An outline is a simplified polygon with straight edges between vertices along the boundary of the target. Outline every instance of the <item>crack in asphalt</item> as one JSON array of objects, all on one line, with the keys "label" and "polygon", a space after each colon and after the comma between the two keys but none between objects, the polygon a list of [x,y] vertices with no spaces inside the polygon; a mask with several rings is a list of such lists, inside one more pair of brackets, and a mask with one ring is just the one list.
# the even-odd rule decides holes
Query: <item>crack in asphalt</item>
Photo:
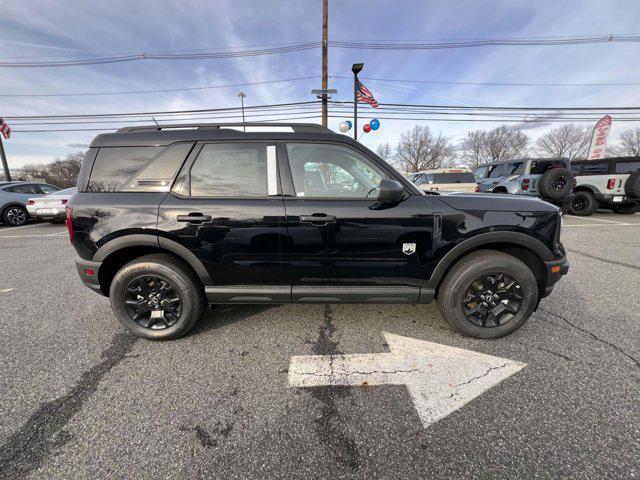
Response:
[{"label": "crack in asphalt", "polygon": [[[337,397],[347,397],[351,395],[350,387],[323,386],[321,387],[307,387],[313,397],[321,403],[321,416],[315,420],[315,430],[321,442],[331,450],[338,465],[342,467],[347,467],[353,470],[358,470],[361,465],[361,456],[354,439],[345,432],[336,402]],[[333,316],[333,311],[331,305],[325,305],[324,312],[324,323],[319,327],[318,337],[312,348],[313,352],[318,355],[330,355],[343,354],[338,348],[338,342],[333,339],[333,335],[336,331]],[[333,359],[330,359],[330,368],[333,369]]]},{"label": "crack in asphalt", "polygon": [[454,387],[458,387],[469,384],[482,378],[486,377],[490,372],[494,370],[498,370],[506,367],[512,363],[508,362],[504,364],[499,366],[493,367],[491,367],[483,374],[472,378],[467,381],[454,385]]},{"label": "crack in asphalt", "polygon": [[604,258],[583,252],[577,250],[566,248],[567,251],[581,255],[597,260],[607,263],[610,263],[630,268],[640,270],[640,266],[635,265]]},{"label": "crack in asphalt", "polygon": [[41,404],[25,423],[0,446],[0,475],[4,478],[24,478],[32,471],[40,467],[46,459],[53,455],[56,449],[65,445],[73,437],[63,430],[68,423],[82,408],[85,403],[96,391],[100,382],[130,351],[138,339],[128,333],[119,333],[112,338],[110,346],[101,355],[102,360],[83,373],[78,381],[69,392],[50,401]]},{"label": "crack in asphalt", "polygon": [[636,364],[636,366],[640,367],[640,360],[636,358],[628,353],[621,347],[613,343],[598,336],[592,332],[581,327],[573,323],[569,320],[563,316],[542,308],[539,308],[539,310],[546,313],[551,316],[559,319],[575,329],[587,335],[595,340],[611,347],[632,361]]}]

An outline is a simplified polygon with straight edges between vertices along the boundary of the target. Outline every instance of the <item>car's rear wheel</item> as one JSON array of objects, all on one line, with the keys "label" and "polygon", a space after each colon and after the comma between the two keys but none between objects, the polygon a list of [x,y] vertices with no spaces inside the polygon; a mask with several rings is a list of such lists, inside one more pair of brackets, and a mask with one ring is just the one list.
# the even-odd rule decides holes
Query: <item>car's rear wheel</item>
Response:
[{"label": "car's rear wheel", "polygon": [[187,333],[201,317],[206,307],[206,301],[202,286],[197,278],[185,264],[170,255],[164,254],[152,254],[137,259],[127,264],[118,271],[113,279],[110,289],[110,299],[113,310],[120,322],[137,336],[152,340],[166,340],[179,338]]},{"label": "car's rear wheel", "polygon": [[20,226],[24,225],[27,221],[29,217],[28,213],[24,207],[18,206],[9,206],[3,211],[2,218],[3,222],[7,225],[12,226]]},{"label": "car's rear wheel", "polygon": [[571,202],[571,206],[569,210],[570,214],[578,216],[589,216],[593,214],[598,207],[598,203],[593,194],[589,192],[585,191],[579,191],[575,193],[575,196]]},{"label": "car's rear wheel", "polygon": [[513,256],[495,250],[480,250],[466,256],[453,266],[440,286],[437,303],[440,313],[451,326],[465,335],[477,338],[491,339],[498,338],[511,333],[521,327],[528,319],[534,310],[538,297],[538,286],[535,276],[528,266]]}]

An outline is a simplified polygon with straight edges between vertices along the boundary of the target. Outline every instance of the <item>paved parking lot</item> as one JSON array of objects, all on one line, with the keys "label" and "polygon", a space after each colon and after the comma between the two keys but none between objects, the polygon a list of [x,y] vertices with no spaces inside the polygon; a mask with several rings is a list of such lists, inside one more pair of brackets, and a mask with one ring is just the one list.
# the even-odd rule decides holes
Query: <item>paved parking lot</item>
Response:
[{"label": "paved parking lot", "polygon": [[[9,478],[444,478],[638,478],[640,470],[640,215],[597,214],[589,218],[565,217],[563,240],[571,259],[571,271],[523,328],[506,338],[493,341],[471,340],[450,330],[433,305],[239,306],[216,308],[187,338],[162,344],[138,340],[124,332],[113,317],[107,300],[80,286],[64,225],[37,224],[14,229],[0,226],[0,359],[0,477]],[[296,387],[290,385],[290,358],[305,355],[372,354],[391,351],[384,332],[499,357],[526,366],[438,421],[424,426],[406,385],[378,385]]]}]

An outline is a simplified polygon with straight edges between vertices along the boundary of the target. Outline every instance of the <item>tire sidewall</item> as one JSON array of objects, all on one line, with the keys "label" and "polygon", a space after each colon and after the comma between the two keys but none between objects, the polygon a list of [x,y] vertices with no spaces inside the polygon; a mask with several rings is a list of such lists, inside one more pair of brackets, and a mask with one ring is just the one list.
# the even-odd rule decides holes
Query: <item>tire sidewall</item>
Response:
[{"label": "tire sidewall", "polygon": [[[589,192],[583,191],[575,192],[575,197],[571,204],[569,211],[570,214],[577,216],[590,216],[597,209],[598,205],[596,200],[594,196]],[[587,203],[586,209],[581,210],[575,210],[573,207],[573,201],[580,199],[583,198]]]},{"label": "tire sidewall", "polygon": [[630,174],[625,183],[625,194],[630,197],[640,197],[640,171],[637,171]]},{"label": "tire sidewall", "polygon": [[[135,262],[125,265],[115,276],[110,287],[110,302],[115,315],[122,324],[137,336],[153,340],[158,340],[178,338],[186,333],[198,319],[201,313],[200,294],[187,274],[179,270],[174,266],[169,266],[159,261],[147,261]],[[182,311],[180,319],[173,325],[164,329],[154,330],[143,327],[129,318],[124,302],[127,287],[132,280],[143,275],[156,275],[164,278],[175,285],[182,300]]]},{"label": "tire sidewall", "polygon": [[[468,336],[479,338],[498,338],[511,333],[519,328],[526,322],[533,312],[537,303],[538,295],[538,286],[534,275],[526,265],[514,257],[498,252],[485,252],[485,255],[476,255],[460,265],[461,268],[452,270],[443,286],[446,290],[438,300],[438,304],[443,315],[452,326]],[[522,305],[520,311],[506,324],[490,328],[485,328],[475,325],[465,317],[462,307],[462,300],[464,295],[472,282],[480,276],[487,273],[501,273],[509,275],[519,283],[524,292]],[[498,254],[488,256],[487,253]]]}]

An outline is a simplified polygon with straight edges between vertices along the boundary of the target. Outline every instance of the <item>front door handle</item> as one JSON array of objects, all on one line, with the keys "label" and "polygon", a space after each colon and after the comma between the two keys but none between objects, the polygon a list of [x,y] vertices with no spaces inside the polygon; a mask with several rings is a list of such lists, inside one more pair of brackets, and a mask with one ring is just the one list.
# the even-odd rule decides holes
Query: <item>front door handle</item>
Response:
[{"label": "front door handle", "polygon": [[194,212],[187,215],[177,215],[177,222],[186,222],[194,224],[201,224],[206,222],[210,222],[212,220],[212,216],[203,214],[198,212]]},{"label": "front door handle", "polygon": [[301,223],[310,223],[314,225],[321,226],[336,222],[336,217],[334,216],[323,214],[313,214],[311,215],[300,215],[299,219]]}]

